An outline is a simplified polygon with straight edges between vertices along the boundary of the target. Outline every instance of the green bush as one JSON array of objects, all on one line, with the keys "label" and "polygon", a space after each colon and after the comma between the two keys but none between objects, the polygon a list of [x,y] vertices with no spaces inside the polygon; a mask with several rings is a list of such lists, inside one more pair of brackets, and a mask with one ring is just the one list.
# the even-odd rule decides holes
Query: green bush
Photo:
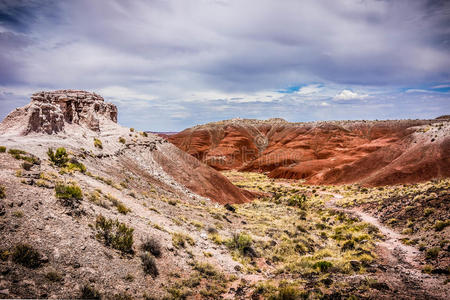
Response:
[{"label": "green bush", "polygon": [[6,194],[5,190],[6,191],[5,187],[0,185],[0,199],[2,199],[6,198]]},{"label": "green bush", "polygon": [[37,251],[31,246],[27,244],[20,244],[15,246],[15,248],[12,253],[12,259],[14,262],[22,265],[29,268],[36,268],[40,266],[41,264],[41,256],[39,252]]},{"label": "green bush", "polygon": [[80,171],[80,172],[84,173],[86,172],[86,168],[85,165],[74,158],[71,158],[69,164],[68,162],[67,167],[69,171],[76,170]]},{"label": "green bush", "polygon": [[47,152],[48,157],[50,161],[54,164],[59,167],[65,167],[69,160],[68,154],[65,148],[63,147],[61,147],[56,149],[56,152],[54,152],[52,148],[49,148]]},{"label": "green bush", "polygon": [[327,270],[333,266],[331,262],[325,261],[318,261],[312,266],[317,269],[318,269],[322,272],[326,272]]},{"label": "green bush", "polygon": [[62,183],[58,183],[55,185],[55,189],[56,197],[60,199],[71,199],[82,200],[83,197],[81,188],[75,184],[65,185],[67,184]]},{"label": "green bush", "polygon": [[436,259],[438,257],[440,250],[440,248],[438,247],[432,247],[434,248],[429,248],[426,252],[426,258],[429,259]]},{"label": "green bush", "polygon": [[131,209],[127,208],[123,203],[116,198],[110,194],[106,195],[106,198],[111,201],[112,204],[116,207],[118,212],[122,214],[126,214],[129,212],[131,212]]},{"label": "green bush", "polygon": [[341,250],[344,251],[353,250],[355,247],[355,242],[353,240],[349,240],[347,241],[342,245]]},{"label": "green bush", "polygon": [[134,128],[130,128],[130,132],[134,132],[136,130]]},{"label": "green bush", "polygon": [[214,266],[208,263],[195,262],[194,267],[195,271],[196,270],[207,277],[211,277],[216,276],[219,274],[217,270],[214,267]]},{"label": "green bush", "polygon": [[450,220],[445,220],[447,221],[436,221],[435,225],[434,226],[435,230],[437,231],[441,231],[445,228],[450,225]]},{"label": "green bush", "polygon": [[22,155],[26,154],[26,151],[21,150],[17,149],[11,149],[7,152],[10,154],[14,156],[15,155]]},{"label": "green bush", "polygon": [[30,163],[35,164],[40,164],[40,159],[35,156],[26,152],[26,151],[21,150],[17,149],[12,149],[8,150],[8,153],[12,155],[15,159],[20,160],[24,160]]},{"label": "green bush", "polygon": [[140,256],[145,274],[149,274],[150,275],[154,278],[158,276],[159,274],[156,264],[155,259],[147,252],[146,252]]},{"label": "green bush", "polygon": [[116,205],[117,211],[122,214],[126,215],[129,212],[131,212],[131,209],[127,208],[123,203],[119,201]]},{"label": "green bush", "polygon": [[255,251],[252,247],[252,240],[251,236],[245,233],[237,233],[233,234],[232,238],[227,241],[226,244],[230,249],[235,249],[239,251],[242,255],[247,255],[252,257],[256,257],[257,255]]},{"label": "green bush", "polygon": [[2,153],[6,152],[6,147],[4,146],[0,146],[0,153]]},{"label": "green bush", "polygon": [[94,138],[94,145],[96,148],[103,149],[102,141],[96,138]]},{"label": "green bush", "polygon": [[268,299],[273,300],[293,300],[300,299],[300,293],[298,289],[293,286],[283,286],[278,289],[278,293],[275,295],[270,296]]},{"label": "green bush", "polygon": [[425,217],[429,216],[434,213],[435,209],[434,211],[434,208],[425,208],[424,211],[424,215]]},{"label": "green bush", "polygon": [[126,142],[125,138],[121,137],[120,136],[118,141],[123,144],[127,143]]},{"label": "green bush", "polygon": [[306,201],[307,200],[305,195],[304,194],[298,195],[298,194],[290,197],[287,202],[287,205],[291,206],[295,206],[300,208],[304,208]]},{"label": "green bush", "polygon": [[188,235],[180,233],[173,233],[172,236],[172,241],[173,245],[177,248],[183,247],[183,249],[186,245],[186,242],[192,246],[195,245],[195,242],[193,238]]},{"label": "green bush", "polygon": [[101,215],[97,216],[95,227],[97,231],[96,237],[104,242],[105,245],[113,248],[119,250],[124,253],[132,253],[133,239],[133,233],[134,229],[121,222],[117,220],[108,219]]}]

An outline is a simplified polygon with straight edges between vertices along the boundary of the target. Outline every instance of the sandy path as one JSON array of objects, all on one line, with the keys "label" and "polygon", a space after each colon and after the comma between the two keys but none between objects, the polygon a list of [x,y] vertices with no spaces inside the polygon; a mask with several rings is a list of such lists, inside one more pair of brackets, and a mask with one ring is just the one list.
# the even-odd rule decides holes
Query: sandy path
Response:
[{"label": "sandy path", "polygon": [[379,257],[378,261],[381,268],[385,271],[379,274],[380,281],[386,282],[393,291],[398,290],[400,298],[421,299],[450,299],[450,289],[449,284],[444,284],[445,277],[432,276],[421,271],[420,258],[420,251],[414,247],[406,245],[401,242],[402,235],[385,226],[376,218],[362,211],[358,208],[354,208],[348,209],[336,206],[336,201],[344,197],[338,194],[321,193],[331,195],[334,197],[325,203],[326,207],[359,217],[363,221],[369,223],[377,227],[384,236],[384,240],[377,243],[377,253]]}]

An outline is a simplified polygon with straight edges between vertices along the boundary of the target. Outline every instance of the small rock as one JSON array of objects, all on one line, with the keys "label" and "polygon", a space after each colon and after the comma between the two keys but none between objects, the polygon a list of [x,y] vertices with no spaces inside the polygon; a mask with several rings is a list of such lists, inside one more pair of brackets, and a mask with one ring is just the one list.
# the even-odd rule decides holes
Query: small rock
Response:
[{"label": "small rock", "polygon": [[7,295],[9,295],[9,289],[2,289],[4,290],[0,290],[0,294]]}]

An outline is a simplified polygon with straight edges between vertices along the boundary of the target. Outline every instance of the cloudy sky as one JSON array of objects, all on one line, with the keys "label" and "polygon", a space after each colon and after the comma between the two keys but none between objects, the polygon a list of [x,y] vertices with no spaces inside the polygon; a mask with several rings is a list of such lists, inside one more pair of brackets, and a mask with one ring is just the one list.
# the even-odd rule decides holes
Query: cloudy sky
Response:
[{"label": "cloudy sky", "polygon": [[119,123],[142,130],[175,131],[201,123],[238,117],[263,119],[273,117],[281,117],[291,121],[359,119],[433,118],[450,112],[450,1],[402,0],[191,0],[76,0],[70,1],[0,0],[0,120],[16,107],[27,104],[32,93],[38,90],[67,89],[83,89],[96,92],[119,107]]}]

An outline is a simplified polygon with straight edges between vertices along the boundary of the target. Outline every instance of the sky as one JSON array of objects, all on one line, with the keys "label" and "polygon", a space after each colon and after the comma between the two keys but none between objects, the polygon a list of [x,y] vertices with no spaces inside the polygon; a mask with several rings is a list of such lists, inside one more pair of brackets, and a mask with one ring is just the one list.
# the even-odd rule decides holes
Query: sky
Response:
[{"label": "sky", "polygon": [[450,113],[450,1],[409,0],[147,0],[0,0],[0,120],[15,108],[29,103],[31,94],[40,90],[79,89],[96,92],[119,107],[118,122],[122,125],[148,131],[177,131],[199,124],[231,118],[251,118],[264,119],[278,117],[294,122],[324,120],[433,118]]}]

